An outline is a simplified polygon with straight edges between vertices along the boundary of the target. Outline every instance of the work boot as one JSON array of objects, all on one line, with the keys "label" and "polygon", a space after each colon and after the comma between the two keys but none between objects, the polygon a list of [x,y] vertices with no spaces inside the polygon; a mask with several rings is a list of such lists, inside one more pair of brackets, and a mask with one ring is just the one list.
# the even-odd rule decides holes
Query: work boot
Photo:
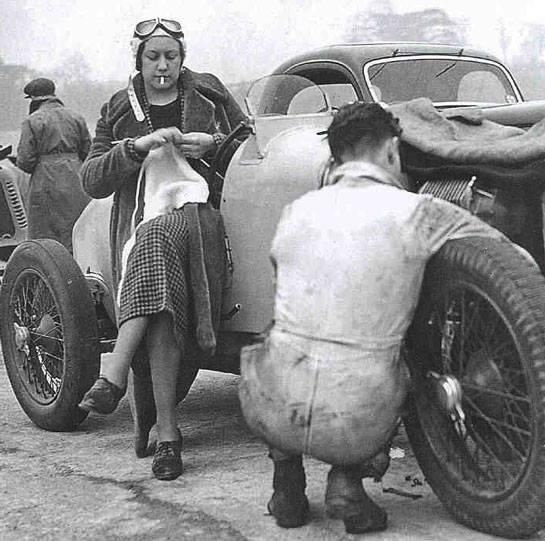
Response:
[{"label": "work boot", "polygon": [[361,478],[372,478],[376,482],[380,481],[386,472],[390,464],[390,459],[389,455],[390,447],[389,445],[383,449],[372,458],[361,465]]},{"label": "work boot", "polygon": [[362,482],[362,469],[360,465],[352,467],[333,466],[328,474],[327,486],[325,499],[327,515],[331,518],[342,519],[344,523],[346,532],[352,534],[359,534],[369,532],[386,530],[387,522],[387,515],[385,511],[371,500],[364,490]]},{"label": "work boot", "polygon": [[304,492],[306,487],[306,479],[301,456],[295,456],[274,461],[273,494],[267,506],[268,510],[275,518],[277,525],[284,528],[294,528],[302,526],[307,523],[309,511],[309,502]]}]

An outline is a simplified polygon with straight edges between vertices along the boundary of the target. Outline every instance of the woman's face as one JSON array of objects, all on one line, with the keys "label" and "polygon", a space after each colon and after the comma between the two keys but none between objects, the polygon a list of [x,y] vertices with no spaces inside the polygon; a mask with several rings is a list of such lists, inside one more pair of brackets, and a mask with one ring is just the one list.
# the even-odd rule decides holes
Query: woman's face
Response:
[{"label": "woman's face", "polygon": [[182,65],[182,60],[180,43],[176,40],[170,37],[164,36],[151,37],[145,44],[142,54],[142,76],[146,85],[158,91],[164,91],[169,90],[176,86]]}]

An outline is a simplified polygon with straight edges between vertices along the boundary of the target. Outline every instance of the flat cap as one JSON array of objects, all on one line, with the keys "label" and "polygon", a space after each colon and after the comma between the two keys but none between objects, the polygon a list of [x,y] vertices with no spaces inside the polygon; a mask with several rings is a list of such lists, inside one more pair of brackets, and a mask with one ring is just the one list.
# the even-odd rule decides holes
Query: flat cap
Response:
[{"label": "flat cap", "polygon": [[55,85],[53,81],[49,79],[45,78],[36,78],[28,83],[23,90],[25,94],[25,98],[33,98],[54,95],[55,93]]}]

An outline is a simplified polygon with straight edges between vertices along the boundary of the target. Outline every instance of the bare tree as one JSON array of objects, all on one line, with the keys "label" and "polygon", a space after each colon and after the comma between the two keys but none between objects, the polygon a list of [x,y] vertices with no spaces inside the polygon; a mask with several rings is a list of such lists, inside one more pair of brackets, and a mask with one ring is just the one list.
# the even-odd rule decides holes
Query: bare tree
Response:
[{"label": "bare tree", "polygon": [[[23,65],[5,63],[0,58],[0,99],[2,103],[2,115],[0,121],[0,130],[15,130],[19,128],[22,121],[27,113],[28,105],[28,100],[24,100],[23,88],[26,83],[32,79],[35,75],[33,71]],[[4,144],[1,140],[0,144]]]},{"label": "bare tree", "polygon": [[440,43],[463,44],[466,38],[464,23],[454,20],[442,9],[432,9],[403,13],[395,13],[389,0],[383,0],[370,11],[361,12],[355,15],[347,25],[347,30],[345,37],[348,42],[397,41],[419,41]]},{"label": "bare tree", "polygon": [[84,55],[79,51],[75,51],[63,61],[64,62],[53,70],[52,75],[58,84],[60,86],[68,84],[88,82],[91,69]]},{"label": "bare tree", "polygon": [[527,24],[524,28],[521,41],[517,51],[512,54],[512,58],[510,64],[523,90],[526,99],[545,99],[545,25],[541,24]]}]

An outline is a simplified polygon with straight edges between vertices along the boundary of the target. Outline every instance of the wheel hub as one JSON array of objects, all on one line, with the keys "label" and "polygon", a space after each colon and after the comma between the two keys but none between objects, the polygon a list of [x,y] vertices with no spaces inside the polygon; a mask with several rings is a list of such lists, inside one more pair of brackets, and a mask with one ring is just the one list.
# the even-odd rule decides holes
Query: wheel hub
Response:
[{"label": "wheel hub", "polygon": [[432,387],[432,391],[437,403],[445,413],[451,414],[461,404],[462,398],[462,388],[457,378],[448,374],[441,375],[435,372],[431,371],[428,374],[428,379]]},{"label": "wheel hub", "polygon": [[59,345],[55,339],[55,334],[56,328],[55,321],[50,314],[44,314],[41,318],[40,322],[35,331],[35,342],[37,346],[41,346],[47,351],[52,352],[56,350]]},{"label": "wheel hub", "polygon": [[466,433],[465,416],[462,406],[462,398],[463,394],[461,385],[457,378],[449,374],[439,374],[431,370],[427,375],[431,393],[440,409],[450,417],[454,424],[456,430],[461,437],[464,437]]},{"label": "wheel hub", "polygon": [[29,329],[25,326],[18,325],[17,323],[14,323],[15,338],[15,342],[17,350],[23,352],[28,353],[29,347],[28,345],[30,340],[30,333]]}]

